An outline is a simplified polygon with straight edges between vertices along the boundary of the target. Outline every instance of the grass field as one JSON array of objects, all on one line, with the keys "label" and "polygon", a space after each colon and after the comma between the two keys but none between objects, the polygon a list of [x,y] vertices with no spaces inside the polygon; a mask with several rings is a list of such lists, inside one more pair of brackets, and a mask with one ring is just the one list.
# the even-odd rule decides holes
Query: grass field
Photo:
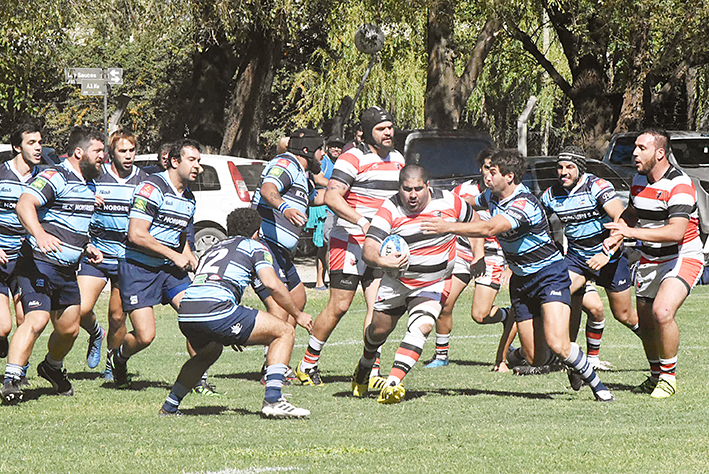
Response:
[{"label": "grass field", "polygon": [[[174,312],[165,308],[158,311],[158,336],[150,348],[130,360],[129,372],[135,375],[132,390],[117,391],[85,366],[86,336],[83,332],[65,362],[77,394],[73,397],[52,396],[49,385],[34,370],[46,351],[47,330],[36,346],[30,368],[31,387],[26,391],[27,402],[12,407],[0,406],[0,473],[198,473],[314,472],[619,473],[709,473],[709,404],[707,376],[706,304],[709,288],[701,287],[695,290],[679,314],[681,337],[678,395],[660,402],[629,391],[644,379],[646,364],[638,339],[618,323],[608,320],[601,355],[617,368],[600,376],[618,398],[615,404],[596,403],[589,388],[571,392],[565,373],[524,377],[489,372],[501,325],[478,326],[468,317],[472,290],[466,290],[458,304],[451,348],[451,366],[425,370],[418,364],[405,380],[407,399],[399,405],[381,406],[373,399],[355,399],[350,396],[350,376],[361,352],[361,334],[364,305],[359,296],[324,350],[322,364],[325,387],[285,387],[294,403],[313,411],[308,420],[266,420],[259,417],[264,387],[258,382],[263,352],[254,346],[239,354],[227,349],[210,372],[211,380],[224,395],[218,399],[191,394],[182,403],[183,417],[159,417],[157,413],[187,355]],[[383,365],[389,367],[404,328],[398,328],[383,352]],[[309,290],[308,310],[315,316],[326,303],[326,294]],[[299,328],[292,363],[299,361],[307,343],[307,334]],[[99,307],[100,321],[105,321],[106,302],[102,296]],[[434,349],[431,337],[423,355],[427,359]],[[251,292],[244,302],[258,306]]]}]

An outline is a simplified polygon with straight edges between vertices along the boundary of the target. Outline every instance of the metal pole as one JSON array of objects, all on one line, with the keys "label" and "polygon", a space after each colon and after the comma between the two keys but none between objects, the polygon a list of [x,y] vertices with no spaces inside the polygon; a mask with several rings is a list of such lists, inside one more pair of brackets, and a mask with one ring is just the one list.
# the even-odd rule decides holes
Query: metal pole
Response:
[{"label": "metal pole", "polygon": [[106,88],[103,95],[104,118],[104,131],[106,139],[106,144],[108,144],[109,131],[108,130],[107,106],[107,99],[109,86],[106,84]]},{"label": "metal pole", "polygon": [[345,117],[349,119],[354,110],[357,100],[363,89],[365,83],[378,57],[378,53],[372,54],[372,56],[368,66],[364,74],[360,84],[357,90],[349,110]]},{"label": "metal pole", "polygon": [[518,138],[518,150],[523,156],[527,157],[527,124],[535,107],[537,100],[536,96],[531,96],[528,101],[521,115],[519,116],[517,124]]}]

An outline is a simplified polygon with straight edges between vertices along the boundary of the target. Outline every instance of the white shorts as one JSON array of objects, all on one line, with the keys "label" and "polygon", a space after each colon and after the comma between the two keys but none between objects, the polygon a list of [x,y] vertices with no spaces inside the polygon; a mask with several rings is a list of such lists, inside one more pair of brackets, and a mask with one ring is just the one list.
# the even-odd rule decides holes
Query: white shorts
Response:
[{"label": "white shorts", "polygon": [[450,278],[430,285],[422,288],[412,289],[404,285],[397,279],[392,278],[385,274],[379,288],[373,310],[390,314],[402,315],[406,310],[410,314],[418,305],[425,305],[427,308],[427,312],[432,313],[436,319],[440,314],[444,299],[444,294],[450,285]]},{"label": "white shorts", "polygon": [[665,279],[673,277],[681,280],[687,287],[688,293],[697,284],[703,272],[704,267],[704,263],[701,259],[683,257],[679,257],[663,262],[645,262],[641,261],[638,265],[636,275],[636,298],[654,299],[657,295],[661,284]]}]

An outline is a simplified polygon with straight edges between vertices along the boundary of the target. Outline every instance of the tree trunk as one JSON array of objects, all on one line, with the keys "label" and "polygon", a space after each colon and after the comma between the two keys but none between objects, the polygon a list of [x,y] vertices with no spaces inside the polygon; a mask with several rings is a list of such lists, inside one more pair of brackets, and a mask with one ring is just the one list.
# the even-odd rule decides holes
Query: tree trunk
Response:
[{"label": "tree trunk", "polygon": [[453,0],[437,0],[430,5],[427,28],[428,35],[427,46],[428,57],[427,84],[424,108],[426,129],[455,130],[459,124],[460,117],[483,69],[485,60],[493,45],[500,30],[500,21],[495,17],[490,17],[479,34],[472,54],[461,77],[457,76],[455,72],[454,19],[456,4]]},{"label": "tree trunk", "polygon": [[427,29],[427,49],[428,55],[427,84],[424,108],[425,120],[425,128],[450,130],[456,128],[460,116],[455,107],[454,92],[458,79],[454,70],[453,26],[455,9],[454,1],[448,0],[438,0],[429,6]]},{"label": "tree trunk", "polygon": [[698,108],[697,104],[698,84],[697,86],[698,73],[697,68],[693,67],[688,70],[686,78],[687,109],[687,122],[689,130],[696,130],[697,122],[697,116]]},{"label": "tree trunk", "polygon": [[272,85],[276,68],[281,56],[283,42],[267,31],[258,30],[251,33],[246,50],[235,76],[235,85],[229,99],[225,114],[225,128],[220,153],[255,158],[260,157],[259,136],[269,108]]},{"label": "tree trunk", "polygon": [[649,53],[647,49],[648,43],[648,29],[647,25],[640,30],[636,31],[632,52],[630,74],[633,80],[627,82],[619,117],[615,127],[612,133],[617,133],[640,128],[643,124],[645,117],[645,111],[644,100],[649,64]]}]

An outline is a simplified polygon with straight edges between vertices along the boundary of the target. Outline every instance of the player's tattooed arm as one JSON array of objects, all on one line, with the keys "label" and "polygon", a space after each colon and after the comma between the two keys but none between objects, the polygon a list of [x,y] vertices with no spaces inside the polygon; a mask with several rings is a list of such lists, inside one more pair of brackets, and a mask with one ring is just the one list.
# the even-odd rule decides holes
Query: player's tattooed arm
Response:
[{"label": "player's tattooed arm", "polygon": [[325,204],[339,217],[344,219],[349,222],[360,226],[365,235],[369,227],[369,221],[361,215],[353,208],[349,205],[345,199],[346,194],[350,188],[347,184],[335,179],[330,179],[325,197]]}]

